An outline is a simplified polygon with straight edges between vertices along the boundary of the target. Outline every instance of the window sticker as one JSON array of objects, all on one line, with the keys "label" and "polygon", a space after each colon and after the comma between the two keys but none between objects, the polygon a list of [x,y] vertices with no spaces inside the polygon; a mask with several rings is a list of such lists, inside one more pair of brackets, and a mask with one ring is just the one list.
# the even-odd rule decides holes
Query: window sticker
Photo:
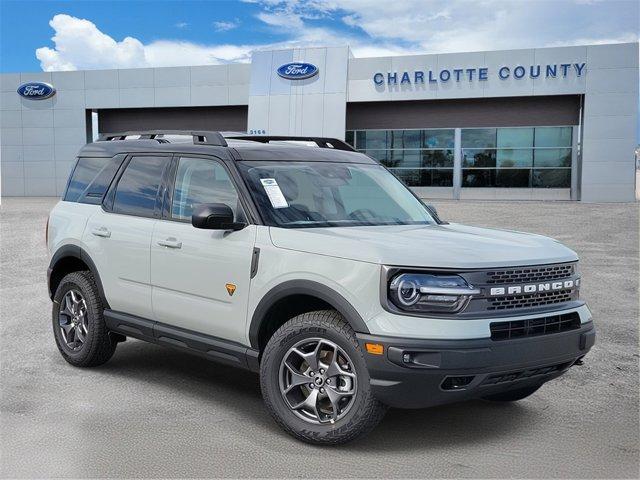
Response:
[{"label": "window sticker", "polygon": [[289,207],[288,203],[276,181],[274,178],[264,178],[260,180],[271,203],[273,208],[277,209],[280,208],[285,208]]}]

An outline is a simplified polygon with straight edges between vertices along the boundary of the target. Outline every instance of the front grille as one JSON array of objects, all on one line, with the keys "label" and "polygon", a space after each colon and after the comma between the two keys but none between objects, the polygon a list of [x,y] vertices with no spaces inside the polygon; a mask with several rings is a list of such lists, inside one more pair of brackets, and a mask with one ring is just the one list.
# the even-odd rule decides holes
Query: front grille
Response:
[{"label": "front grille", "polygon": [[487,310],[503,310],[521,308],[530,308],[565,302],[572,301],[573,289],[566,289],[553,292],[543,292],[531,295],[515,295],[500,297],[490,297]]},{"label": "front grille", "polygon": [[550,334],[579,329],[581,324],[579,315],[576,311],[571,313],[516,321],[494,322],[490,324],[491,339],[496,341]]},{"label": "front grille", "polygon": [[567,264],[561,264],[533,267],[524,267],[501,270],[490,271],[486,273],[487,277],[486,284],[519,283],[533,283],[541,281],[545,281],[570,277],[574,274],[575,266],[574,262]]},{"label": "front grille", "polygon": [[569,362],[550,366],[541,367],[502,374],[492,375],[486,378],[481,384],[482,386],[499,384],[516,381],[536,376],[554,374],[552,373],[560,372],[571,366],[572,362]]}]

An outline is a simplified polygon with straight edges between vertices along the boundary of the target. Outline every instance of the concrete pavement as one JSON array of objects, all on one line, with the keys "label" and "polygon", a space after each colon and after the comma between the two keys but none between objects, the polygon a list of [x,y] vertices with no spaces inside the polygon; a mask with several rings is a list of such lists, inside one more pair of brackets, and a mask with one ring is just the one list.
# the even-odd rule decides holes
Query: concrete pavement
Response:
[{"label": "concrete pavement", "polygon": [[575,368],[521,403],[501,405],[481,401],[415,411],[390,410],[381,425],[364,440],[337,448],[318,448],[297,442],[279,430],[262,405],[257,376],[162,347],[131,340],[121,344],[112,360],[101,368],[81,370],[64,363],[55,346],[51,330],[51,304],[46,293],[47,254],[43,240],[46,215],[56,199],[3,199],[0,209],[0,356],[1,378],[0,415],[0,473],[3,478],[28,477],[374,477],[548,477],[561,478],[622,477],[637,478],[639,470],[638,301],[638,206],[629,204],[594,205],[571,203],[435,202],[445,220],[484,226],[494,226],[551,235],[579,252],[583,277],[582,295],[588,301],[597,323],[598,339],[584,366]]}]

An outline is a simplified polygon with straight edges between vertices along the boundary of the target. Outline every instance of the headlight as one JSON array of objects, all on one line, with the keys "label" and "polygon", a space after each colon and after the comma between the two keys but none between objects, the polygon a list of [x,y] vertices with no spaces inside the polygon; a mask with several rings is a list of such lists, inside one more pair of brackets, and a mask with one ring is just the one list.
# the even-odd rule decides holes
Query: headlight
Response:
[{"label": "headlight", "polygon": [[455,275],[419,274],[404,273],[394,277],[389,284],[389,297],[395,306],[402,310],[415,312],[448,313],[455,313],[464,309],[473,295],[479,295],[481,291],[470,286],[462,277]]}]

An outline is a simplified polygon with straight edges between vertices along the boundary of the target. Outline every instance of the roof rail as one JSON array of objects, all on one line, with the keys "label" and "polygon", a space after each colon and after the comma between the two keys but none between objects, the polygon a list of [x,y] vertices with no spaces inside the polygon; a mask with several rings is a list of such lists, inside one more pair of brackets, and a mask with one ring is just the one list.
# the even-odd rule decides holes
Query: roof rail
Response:
[{"label": "roof rail", "polygon": [[139,136],[139,139],[156,139],[161,140],[158,137],[166,135],[178,135],[193,136],[193,144],[204,145],[213,145],[226,147],[227,143],[222,135],[216,131],[199,131],[177,130],[150,130],[146,131],[131,131],[112,133],[105,133],[101,134],[98,140],[103,141],[126,140],[128,136]]},{"label": "roof rail", "polygon": [[264,143],[268,143],[272,141],[301,141],[314,142],[321,148],[332,148],[337,150],[352,151],[356,151],[353,147],[344,141],[336,138],[322,137],[290,136],[279,136],[257,135],[229,135],[224,137],[228,139],[247,140]]}]

